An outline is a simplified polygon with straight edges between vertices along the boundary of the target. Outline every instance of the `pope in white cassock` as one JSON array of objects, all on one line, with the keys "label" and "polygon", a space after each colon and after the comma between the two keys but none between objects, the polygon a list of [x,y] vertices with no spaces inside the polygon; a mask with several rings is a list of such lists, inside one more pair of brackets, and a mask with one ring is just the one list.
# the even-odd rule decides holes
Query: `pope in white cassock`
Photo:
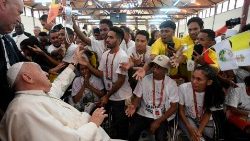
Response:
[{"label": "pope in white cassock", "polygon": [[71,83],[75,76],[74,71],[74,65],[70,64],[58,77],[55,81],[51,84],[47,77],[38,64],[30,62],[20,62],[11,66],[7,73],[10,86],[15,90],[16,94],[15,98],[10,104],[0,124],[0,140],[3,141],[109,141],[110,137],[106,133],[100,126],[106,116],[104,108],[97,108],[91,116],[89,114],[80,112],[68,104],[59,99]]}]

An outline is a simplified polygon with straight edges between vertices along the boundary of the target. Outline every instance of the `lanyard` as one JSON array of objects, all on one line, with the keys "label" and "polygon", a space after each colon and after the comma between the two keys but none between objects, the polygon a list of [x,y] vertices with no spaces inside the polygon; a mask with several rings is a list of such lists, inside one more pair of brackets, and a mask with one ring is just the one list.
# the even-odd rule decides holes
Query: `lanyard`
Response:
[{"label": "lanyard", "polygon": [[109,78],[108,67],[108,59],[110,52],[110,50],[108,54],[107,53],[106,64],[106,79],[109,79],[111,80],[112,82],[113,78],[113,63],[116,56],[117,51],[114,55],[111,63],[111,69],[110,67],[111,74],[110,78]]},{"label": "lanyard", "polygon": [[145,53],[143,53],[143,57],[142,64],[145,64]]},{"label": "lanyard", "polygon": [[[198,113],[198,104],[197,104],[197,99],[196,99],[195,91],[193,90],[193,99],[194,99],[195,114],[196,114],[196,118],[199,120],[201,119],[201,115],[199,115],[199,113]],[[202,109],[205,108],[203,107]],[[205,106],[203,105],[203,106]],[[202,114],[202,113],[201,113]]]},{"label": "lanyard", "polygon": [[[161,90],[160,95],[161,95],[159,105],[157,107],[159,108],[162,102],[163,98],[164,82],[165,78],[162,80]],[[155,102],[156,104],[155,99],[155,81],[153,78],[153,109],[155,106]]]}]

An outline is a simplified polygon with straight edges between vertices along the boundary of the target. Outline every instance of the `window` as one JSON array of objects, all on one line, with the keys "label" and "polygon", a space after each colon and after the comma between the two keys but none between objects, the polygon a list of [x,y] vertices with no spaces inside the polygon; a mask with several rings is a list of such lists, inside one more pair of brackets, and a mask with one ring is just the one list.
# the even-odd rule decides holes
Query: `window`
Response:
[{"label": "window", "polygon": [[210,15],[210,8],[206,9],[206,17],[209,17]]},{"label": "window", "polygon": [[202,11],[198,13],[200,14],[198,15],[201,19],[202,17]]},{"label": "window", "polygon": [[211,8],[210,12],[210,16],[214,16],[215,12],[215,8]]},{"label": "window", "polygon": [[206,10],[203,10],[203,13],[202,18],[205,18],[206,16]]},{"label": "window", "polygon": [[236,8],[242,7],[244,2],[244,0],[237,0],[236,4]]},{"label": "window", "polygon": [[229,5],[229,9],[227,10],[231,10],[235,8],[235,4],[236,0],[230,0]]},{"label": "window", "polygon": [[185,19],[183,19],[180,21],[180,25],[184,25],[185,23]]},{"label": "window", "polygon": [[26,16],[32,16],[31,13],[31,9],[26,7]]},{"label": "window", "polygon": [[229,1],[225,1],[223,4],[222,12],[226,12],[228,8],[228,5]]},{"label": "window", "polygon": [[221,3],[217,5],[217,9],[216,14],[220,14],[222,10],[222,3]]},{"label": "window", "polygon": [[60,18],[58,17],[56,17],[56,23],[60,23]]},{"label": "window", "polygon": [[39,18],[39,12],[37,11],[33,11],[34,16],[35,18]]}]

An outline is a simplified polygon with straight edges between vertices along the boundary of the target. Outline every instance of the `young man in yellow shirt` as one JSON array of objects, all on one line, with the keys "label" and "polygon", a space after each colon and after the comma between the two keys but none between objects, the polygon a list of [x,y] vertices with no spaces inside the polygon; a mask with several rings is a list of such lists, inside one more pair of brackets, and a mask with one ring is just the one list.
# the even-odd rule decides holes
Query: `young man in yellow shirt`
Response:
[{"label": "young man in yellow shirt", "polygon": [[176,26],[174,22],[170,20],[167,20],[160,24],[160,26],[161,38],[157,39],[153,45],[152,44],[151,53],[151,57],[152,61],[157,55],[168,55],[166,56],[171,57],[173,53],[181,47],[181,39],[174,37]]},{"label": "young man in yellow shirt", "polygon": [[[181,39],[174,37],[175,33],[176,26],[174,22],[170,20],[168,20],[161,23],[159,28],[160,28],[161,37],[155,41],[151,48],[151,57],[152,61],[157,55],[165,55],[171,58],[176,51],[180,49],[181,45]],[[176,75],[178,71],[178,68],[171,68],[169,74],[172,76]]]}]

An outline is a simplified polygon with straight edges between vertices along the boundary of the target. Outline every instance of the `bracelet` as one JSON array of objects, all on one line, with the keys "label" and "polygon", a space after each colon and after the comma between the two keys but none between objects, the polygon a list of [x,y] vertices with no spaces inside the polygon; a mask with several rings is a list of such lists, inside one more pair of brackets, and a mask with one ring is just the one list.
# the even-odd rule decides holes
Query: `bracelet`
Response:
[{"label": "bracelet", "polygon": [[70,62],[72,63],[69,64],[71,64],[76,68],[77,67],[77,63]]}]

